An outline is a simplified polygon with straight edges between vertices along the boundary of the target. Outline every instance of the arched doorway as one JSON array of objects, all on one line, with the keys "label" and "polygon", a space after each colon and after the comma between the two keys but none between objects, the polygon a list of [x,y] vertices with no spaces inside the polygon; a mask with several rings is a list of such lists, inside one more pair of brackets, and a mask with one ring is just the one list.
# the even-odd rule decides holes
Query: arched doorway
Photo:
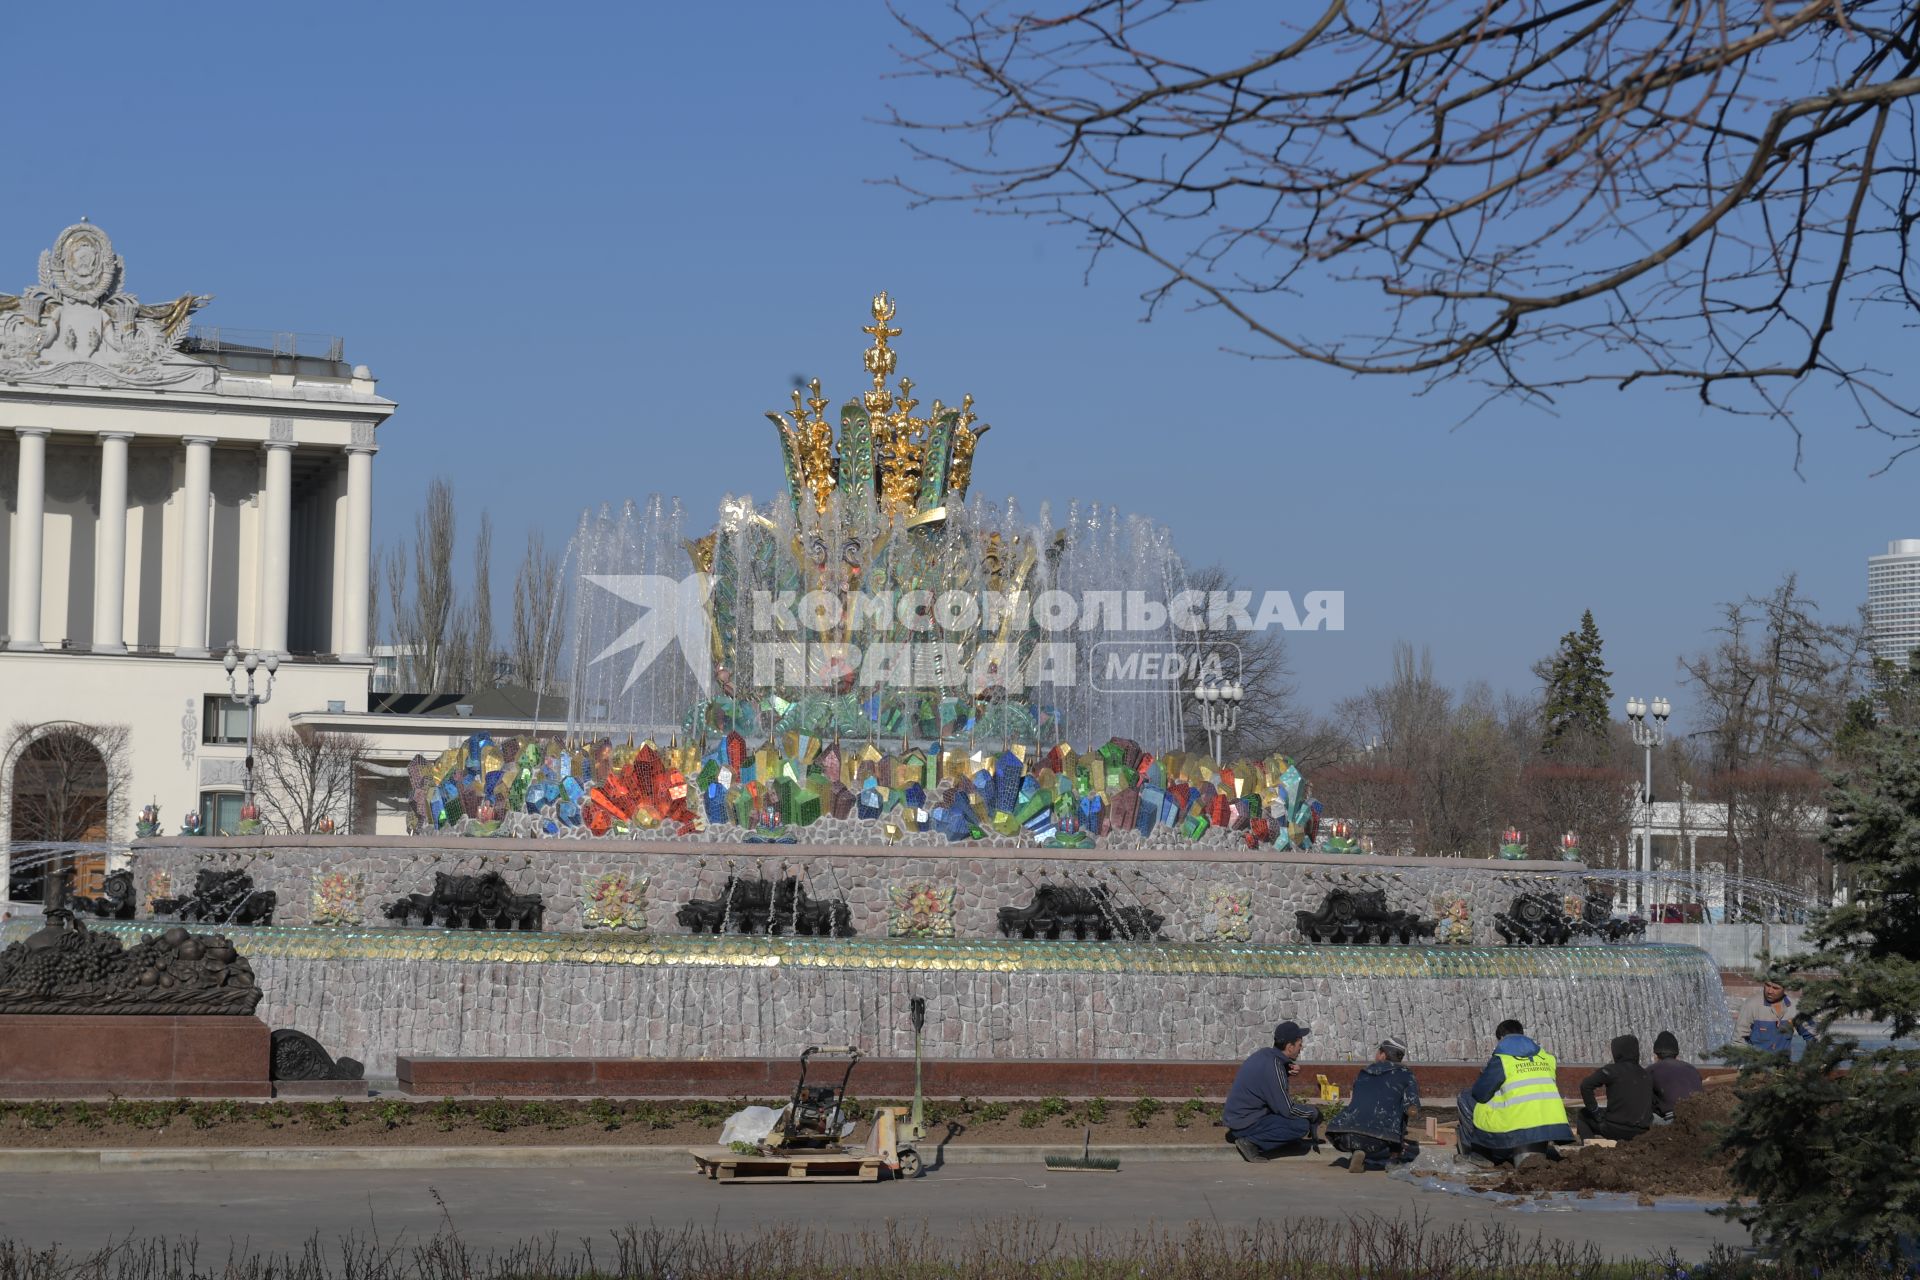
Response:
[{"label": "arched doorway", "polygon": [[78,843],[100,843],[106,841],[111,787],[108,765],[102,751],[81,728],[57,725],[36,736],[19,751],[12,771],[9,799],[9,899],[16,901],[38,901],[44,898],[50,878],[73,870],[75,893],[97,894],[107,866],[104,851],[84,853],[47,847]]}]

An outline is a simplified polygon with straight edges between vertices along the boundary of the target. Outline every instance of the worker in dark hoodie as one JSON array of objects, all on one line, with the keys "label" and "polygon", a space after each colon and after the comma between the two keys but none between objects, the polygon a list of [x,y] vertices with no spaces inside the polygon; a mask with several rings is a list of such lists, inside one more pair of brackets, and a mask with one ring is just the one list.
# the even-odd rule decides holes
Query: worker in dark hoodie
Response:
[{"label": "worker in dark hoodie", "polygon": [[1702,1091],[1704,1084],[1700,1072],[1692,1064],[1681,1059],[1678,1039],[1671,1030],[1662,1030],[1654,1041],[1655,1062],[1649,1070],[1654,1082],[1656,1123],[1671,1120],[1675,1108],[1679,1103]]},{"label": "worker in dark hoodie", "polygon": [[1258,1049],[1245,1060],[1230,1086],[1222,1114],[1229,1138],[1246,1161],[1266,1161],[1279,1156],[1304,1154],[1312,1149],[1314,1124],[1320,1116],[1316,1108],[1294,1101],[1288,1082],[1311,1029],[1288,1020],[1275,1027],[1273,1047]]},{"label": "worker in dark hoodie", "polygon": [[1457,1151],[1468,1162],[1486,1167],[1505,1162],[1519,1168],[1535,1158],[1560,1159],[1555,1143],[1572,1142],[1574,1138],[1559,1091],[1556,1059],[1526,1035],[1520,1022],[1509,1018],[1496,1026],[1496,1049],[1474,1085],[1458,1097]]},{"label": "worker in dark hoodie", "polygon": [[[1601,1137],[1624,1143],[1644,1134],[1653,1124],[1655,1088],[1652,1075],[1639,1063],[1640,1047],[1637,1037],[1629,1034],[1613,1038],[1610,1047],[1613,1061],[1587,1076],[1580,1084],[1583,1105],[1577,1119],[1577,1129],[1582,1139]],[[1606,1093],[1604,1106],[1596,1096],[1601,1092]]]}]

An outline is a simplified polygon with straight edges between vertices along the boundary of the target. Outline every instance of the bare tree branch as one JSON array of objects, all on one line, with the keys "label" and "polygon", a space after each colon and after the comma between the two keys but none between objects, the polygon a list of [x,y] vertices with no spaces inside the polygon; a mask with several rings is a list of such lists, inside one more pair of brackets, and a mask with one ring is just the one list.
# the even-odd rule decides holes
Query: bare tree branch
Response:
[{"label": "bare tree branch", "polygon": [[[1692,388],[1705,405],[1797,426],[1792,391],[1811,384],[1837,389],[1898,456],[1920,445],[1920,401],[1832,338],[1871,304],[1917,312],[1910,247],[1920,154],[1913,103],[1920,87],[1920,9],[1905,0],[1671,0],[1343,0],[1267,10],[1257,28],[1203,0],[1074,0],[1045,18],[980,0],[952,0],[936,20],[895,8],[905,80],[926,82],[927,95],[887,115],[914,159],[941,176],[888,178],[920,201],[954,201],[1079,229],[1094,257],[1119,248],[1158,273],[1142,295],[1150,316],[1174,297],[1234,316],[1262,346],[1251,355],[1310,360],[1350,373],[1483,382],[1494,393],[1549,403],[1572,387],[1653,380]],[[1384,305],[1377,328],[1337,334],[1296,298],[1321,286],[1370,288]]]},{"label": "bare tree branch", "polygon": [[369,743],[359,736],[298,728],[265,733],[254,744],[254,797],[269,827],[290,833],[311,834],[330,826],[345,832],[351,828],[358,775],[369,754]]}]

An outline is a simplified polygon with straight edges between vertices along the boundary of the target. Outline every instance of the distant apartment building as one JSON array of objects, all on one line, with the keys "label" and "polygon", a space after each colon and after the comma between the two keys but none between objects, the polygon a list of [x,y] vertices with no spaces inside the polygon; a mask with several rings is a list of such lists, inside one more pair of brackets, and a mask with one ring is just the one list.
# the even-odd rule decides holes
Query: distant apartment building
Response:
[{"label": "distant apartment building", "polygon": [[1874,656],[1904,665],[1912,651],[1920,647],[1920,539],[1900,539],[1889,542],[1886,554],[1869,556],[1868,581],[1868,608],[1872,647]]}]

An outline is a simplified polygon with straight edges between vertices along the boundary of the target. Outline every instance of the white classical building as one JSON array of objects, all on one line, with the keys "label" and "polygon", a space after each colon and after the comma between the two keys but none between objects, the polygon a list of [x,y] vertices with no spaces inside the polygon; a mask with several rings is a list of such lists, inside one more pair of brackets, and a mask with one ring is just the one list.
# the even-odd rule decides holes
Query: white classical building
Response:
[{"label": "white classical building", "polygon": [[372,664],[369,631],[373,463],[378,429],[394,411],[366,367],[345,364],[338,342],[273,333],[250,340],[188,322],[210,299],[190,294],[157,305],[143,304],[124,289],[124,266],[102,229],[85,222],[67,229],[40,259],[37,285],[0,297],[0,591],[7,603],[0,659],[0,834],[16,844],[37,838],[14,803],[17,774],[39,740],[62,728],[119,740],[114,804],[92,839],[126,840],[140,805],[155,801],[170,832],[190,810],[228,826],[243,782],[245,711],[222,699],[229,686],[220,658],[230,644],[280,657],[272,700],[259,710],[263,731],[303,712],[365,712]]}]

